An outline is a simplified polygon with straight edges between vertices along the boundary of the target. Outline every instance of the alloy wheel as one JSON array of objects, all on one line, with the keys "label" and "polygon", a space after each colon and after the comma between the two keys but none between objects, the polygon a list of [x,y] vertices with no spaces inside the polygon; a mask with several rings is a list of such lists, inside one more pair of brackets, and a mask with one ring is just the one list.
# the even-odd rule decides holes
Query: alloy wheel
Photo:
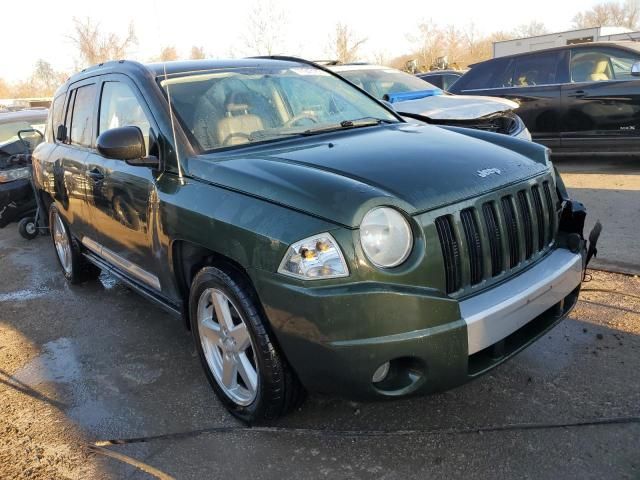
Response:
[{"label": "alloy wheel", "polygon": [[207,363],[216,381],[225,394],[235,403],[242,406],[250,405],[257,396],[259,377],[254,347],[247,325],[236,307],[228,296],[220,290],[213,288],[203,290],[198,303],[197,319],[200,340]]},{"label": "alloy wheel", "polygon": [[72,252],[68,234],[60,216],[56,212],[53,224],[53,237],[54,243],[59,260],[65,272],[69,275],[72,271]]}]

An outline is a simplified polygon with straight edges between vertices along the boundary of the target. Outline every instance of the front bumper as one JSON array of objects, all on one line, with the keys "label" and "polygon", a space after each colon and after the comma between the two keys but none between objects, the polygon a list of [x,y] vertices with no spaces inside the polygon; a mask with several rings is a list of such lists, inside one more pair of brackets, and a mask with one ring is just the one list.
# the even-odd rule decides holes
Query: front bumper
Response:
[{"label": "front bumper", "polygon": [[[461,301],[456,301],[432,289],[373,283],[360,283],[318,287],[286,283],[276,274],[253,272],[254,282],[280,346],[304,385],[311,390],[338,394],[352,398],[394,397],[411,394],[441,391],[460,385],[497,365],[524,348],[565,317],[576,304],[582,278],[583,255],[557,248],[527,270],[493,288]],[[387,380],[372,384],[372,375],[387,360],[391,365]]]}]

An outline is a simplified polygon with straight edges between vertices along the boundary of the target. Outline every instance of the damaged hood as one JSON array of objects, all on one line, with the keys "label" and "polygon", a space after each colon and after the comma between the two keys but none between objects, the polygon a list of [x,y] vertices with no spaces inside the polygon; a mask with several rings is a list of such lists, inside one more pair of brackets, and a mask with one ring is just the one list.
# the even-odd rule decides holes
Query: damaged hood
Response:
[{"label": "damaged hood", "polygon": [[436,95],[413,100],[399,101],[393,103],[394,109],[400,113],[408,113],[421,115],[436,120],[471,120],[480,118],[497,113],[515,110],[519,107],[519,104],[510,100],[492,97],[476,96]]},{"label": "damaged hood", "polygon": [[548,171],[543,147],[502,135],[472,131],[473,136],[434,126],[401,123],[392,125],[346,130],[310,137],[303,137],[267,145],[258,145],[194,157],[188,160],[189,175],[217,185],[283,205],[350,227],[357,227],[368,209],[381,205],[393,205],[412,215],[482,194]]}]

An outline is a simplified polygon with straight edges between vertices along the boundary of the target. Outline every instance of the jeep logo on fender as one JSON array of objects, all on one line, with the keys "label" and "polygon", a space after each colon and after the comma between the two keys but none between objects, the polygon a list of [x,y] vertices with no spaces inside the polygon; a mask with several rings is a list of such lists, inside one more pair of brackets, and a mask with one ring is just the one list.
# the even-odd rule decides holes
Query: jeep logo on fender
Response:
[{"label": "jeep logo on fender", "polygon": [[490,175],[495,174],[499,175],[501,174],[501,170],[497,168],[490,168],[486,169],[480,170],[477,171],[477,175],[482,178],[484,178]]}]

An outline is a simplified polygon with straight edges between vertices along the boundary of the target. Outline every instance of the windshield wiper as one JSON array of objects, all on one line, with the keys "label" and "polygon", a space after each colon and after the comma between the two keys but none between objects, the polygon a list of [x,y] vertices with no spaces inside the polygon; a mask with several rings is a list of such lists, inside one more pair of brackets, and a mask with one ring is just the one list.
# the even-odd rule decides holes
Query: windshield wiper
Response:
[{"label": "windshield wiper", "polygon": [[391,120],[372,117],[362,117],[362,118],[350,120],[344,120],[337,124],[330,125],[314,128],[301,132],[302,135],[311,135],[345,129],[358,128],[383,124],[388,124],[397,123]]}]

